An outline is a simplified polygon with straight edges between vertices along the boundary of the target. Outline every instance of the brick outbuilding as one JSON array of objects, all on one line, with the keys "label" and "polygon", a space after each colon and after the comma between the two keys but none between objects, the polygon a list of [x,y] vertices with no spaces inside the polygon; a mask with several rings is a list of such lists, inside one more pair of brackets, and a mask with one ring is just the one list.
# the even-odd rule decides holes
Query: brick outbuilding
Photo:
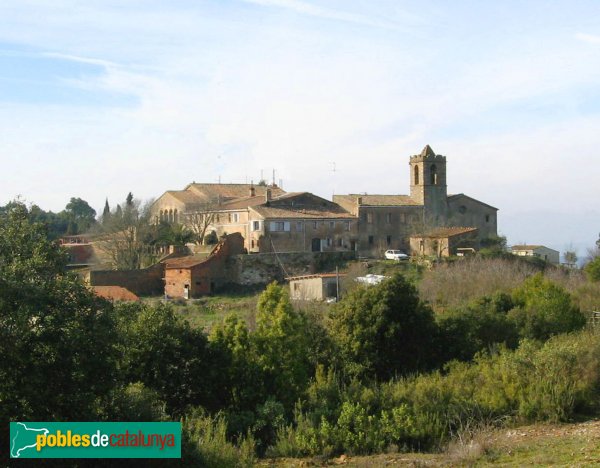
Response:
[{"label": "brick outbuilding", "polygon": [[244,240],[240,233],[235,233],[226,236],[222,241],[218,243],[208,257],[188,256],[165,261],[165,295],[171,298],[175,297],[188,299],[212,293],[221,286],[230,282],[225,266],[226,257],[243,253],[244,249]]}]

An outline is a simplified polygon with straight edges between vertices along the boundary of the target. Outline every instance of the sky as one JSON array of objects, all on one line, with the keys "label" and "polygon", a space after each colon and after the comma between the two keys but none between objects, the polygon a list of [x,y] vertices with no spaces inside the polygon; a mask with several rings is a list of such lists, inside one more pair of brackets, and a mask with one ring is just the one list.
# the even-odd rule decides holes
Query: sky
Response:
[{"label": "sky", "polygon": [[583,256],[599,237],[600,228],[600,9],[597,1],[541,1],[263,0],[164,1],[144,0],[2,0],[0,8],[0,205],[18,196],[47,210],[61,211],[72,197],[84,198],[100,213],[107,198],[113,207],[130,193],[143,200],[159,197],[164,191],[183,189],[190,181],[242,183],[274,178],[286,191],[309,191],[330,199],[333,193],[405,194],[409,192],[408,156],[419,153],[426,144],[448,159],[448,193],[464,193],[499,208],[499,233],[507,236],[509,244],[526,243],[543,244],[561,251],[573,249]]}]

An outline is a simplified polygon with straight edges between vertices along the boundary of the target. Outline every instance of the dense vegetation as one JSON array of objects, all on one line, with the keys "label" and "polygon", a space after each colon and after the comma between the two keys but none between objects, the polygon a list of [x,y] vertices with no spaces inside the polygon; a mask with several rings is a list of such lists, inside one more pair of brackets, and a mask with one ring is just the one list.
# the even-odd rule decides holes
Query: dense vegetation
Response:
[{"label": "dense vegetation", "polygon": [[[28,209],[17,203],[0,216],[0,420],[181,420],[183,424],[183,462],[197,466],[249,466],[256,457],[352,454],[367,454],[390,450],[437,450],[466,425],[532,421],[566,421],[577,413],[592,414],[597,410],[600,381],[600,336],[585,330],[586,316],[579,310],[583,300],[598,299],[597,283],[578,284],[575,296],[564,287],[571,279],[552,280],[540,273],[524,272],[514,283],[483,287],[476,298],[466,293],[467,303],[450,294],[451,300],[439,305],[446,282],[441,275],[434,284],[428,274],[423,277],[421,295],[415,286],[398,273],[378,286],[355,288],[326,315],[293,308],[285,288],[271,283],[259,298],[254,327],[232,315],[207,335],[184,321],[171,307],[161,304],[112,304],[97,298],[65,270],[65,253],[48,238],[47,228],[31,219]],[[481,264],[464,263],[458,268],[482,268]],[[429,294],[434,308],[421,299]],[[430,274],[443,275],[443,268]]]}]

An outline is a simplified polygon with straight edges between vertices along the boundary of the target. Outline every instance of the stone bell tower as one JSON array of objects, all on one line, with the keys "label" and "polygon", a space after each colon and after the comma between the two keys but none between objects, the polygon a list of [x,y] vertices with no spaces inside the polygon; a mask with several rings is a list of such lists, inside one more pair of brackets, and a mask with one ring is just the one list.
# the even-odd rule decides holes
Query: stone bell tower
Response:
[{"label": "stone bell tower", "polygon": [[424,223],[431,227],[442,226],[446,225],[448,213],[447,198],[446,171],[446,157],[441,155],[436,155],[430,146],[427,144],[419,155],[410,156],[410,194],[411,198],[424,207]]}]

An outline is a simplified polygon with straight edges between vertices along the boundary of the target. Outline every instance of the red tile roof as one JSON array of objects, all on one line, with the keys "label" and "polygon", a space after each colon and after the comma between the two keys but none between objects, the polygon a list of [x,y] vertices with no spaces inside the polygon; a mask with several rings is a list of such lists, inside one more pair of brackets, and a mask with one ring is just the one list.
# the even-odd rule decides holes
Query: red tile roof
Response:
[{"label": "red tile roof", "polygon": [[93,290],[97,296],[105,298],[105,299],[121,301],[139,301],[139,297],[127,289],[123,287],[119,286],[92,286]]}]

